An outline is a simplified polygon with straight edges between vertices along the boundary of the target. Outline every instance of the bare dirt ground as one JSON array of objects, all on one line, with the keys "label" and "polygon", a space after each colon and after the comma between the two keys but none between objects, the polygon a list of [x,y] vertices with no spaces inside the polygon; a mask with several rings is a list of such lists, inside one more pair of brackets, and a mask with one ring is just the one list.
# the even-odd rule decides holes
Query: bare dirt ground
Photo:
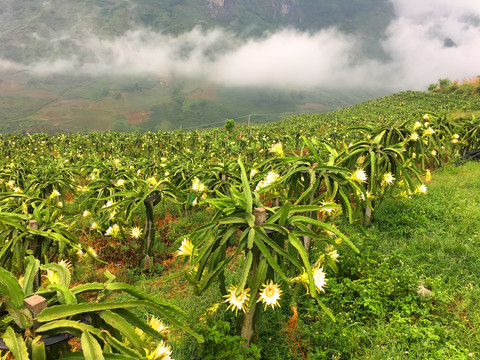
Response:
[{"label": "bare dirt ground", "polygon": [[302,109],[308,110],[306,109],[319,110],[324,110],[328,109],[328,107],[322,104],[316,103],[307,103],[300,106],[301,110]]},{"label": "bare dirt ground", "polygon": [[126,117],[126,122],[130,124],[135,125],[141,124],[144,120],[148,119],[151,113],[151,110],[139,110],[137,111],[128,113]]}]

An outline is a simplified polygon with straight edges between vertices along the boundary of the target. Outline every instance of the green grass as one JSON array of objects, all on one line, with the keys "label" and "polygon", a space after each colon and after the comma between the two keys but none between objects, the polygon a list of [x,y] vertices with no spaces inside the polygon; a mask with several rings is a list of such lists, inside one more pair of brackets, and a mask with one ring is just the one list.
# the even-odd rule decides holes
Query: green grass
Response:
[{"label": "green grass", "polygon": [[394,332],[399,330],[396,322],[381,322],[376,327],[384,330],[379,332],[372,344],[383,346],[388,350],[380,352],[375,348],[365,349],[363,358],[406,358],[406,351],[409,351],[409,358],[434,359],[448,358],[453,359],[464,359],[471,353],[480,353],[480,310],[478,279],[480,275],[480,243],[477,236],[480,225],[477,220],[480,214],[478,203],[480,199],[480,190],[478,179],[480,168],[478,163],[468,163],[464,166],[458,167],[450,166],[436,171],[427,195],[408,200],[390,200],[378,209],[368,240],[372,247],[368,252],[375,248],[379,255],[390,261],[397,259],[397,268],[391,269],[399,277],[409,274],[415,288],[420,284],[433,291],[432,299],[416,299],[420,302],[415,311],[422,310],[419,315],[409,307],[409,302],[403,301],[402,311],[395,313],[409,327],[403,340]]},{"label": "green grass", "polygon": [[[309,344],[321,344],[309,359],[319,359],[326,355],[333,356],[337,353],[342,353],[342,359],[455,359],[477,358],[480,352],[480,288],[478,284],[480,273],[479,209],[480,189],[478,179],[480,175],[480,164],[472,162],[458,168],[451,165],[434,172],[434,177],[427,194],[409,199],[391,199],[384,202],[376,211],[373,224],[368,230],[368,236],[363,237],[353,231],[352,235],[362,252],[359,256],[345,254],[340,275],[331,279],[326,296],[327,302],[337,315],[338,324],[332,324],[321,321],[322,325],[308,324],[309,316],[317,316],[316,308],[311,304],[304,305],[303,331],[319,330],[319,338]],[[416,293],[420,285],[432,291],[431,296],[422,296]]]},{"label": "green grass", "polygon": [[380,208],[375,216],[376,220],[372,232],[378,232],[391,240],[380,243],[380,248],[385,251],[394,245],[394,253],[408,256],[410,266],[417,266],[419,271],[430,277],[441,276],[445,284],[454,289],[460,285],[475,282],[480,275],[480,254],[478,234],[480,230],[480,224],[478,220],[480,216],[480,184],[478,180],[480,169],[477,163],[470,162],[462,166],[456,167],[452,165],[435,171],[434,181],[429,188],[429,192],[426,196],[410,200],[392,201],[387,202]]}]

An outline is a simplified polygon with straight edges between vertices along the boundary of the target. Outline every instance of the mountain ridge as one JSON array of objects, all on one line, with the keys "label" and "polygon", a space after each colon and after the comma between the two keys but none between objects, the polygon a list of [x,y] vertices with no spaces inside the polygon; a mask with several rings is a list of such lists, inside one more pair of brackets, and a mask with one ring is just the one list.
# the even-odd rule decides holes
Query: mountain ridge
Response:
[{"label": "mountain ridge", "polygon": [[25,1],[3,0],[0,6],[0,22],[2,26],[0,33],[0,56],[6,60],[28,63],[43,58],[52,59],[66,53],[75,54],[80,43],[93,34],[101,38],[118,37],[128,31],[144,28],[167,34],[177,34],[190,31],[195,27],[211,28],[221,28],[241,36],[262,36],[266,32],[286,28],[293,28],[303,31],[316,31],[334,26],[348,33],[355,33],[371,42],[377,41],[393,17],[392,5],[386,0],[339,0],[335,1],[301,0],[266,0],[262,1],[244,0],[169,0],[160,2],[151,0],[89,0],[82,2],[71,0],[55,1],[51,0],[43,1],[37,0]]}]

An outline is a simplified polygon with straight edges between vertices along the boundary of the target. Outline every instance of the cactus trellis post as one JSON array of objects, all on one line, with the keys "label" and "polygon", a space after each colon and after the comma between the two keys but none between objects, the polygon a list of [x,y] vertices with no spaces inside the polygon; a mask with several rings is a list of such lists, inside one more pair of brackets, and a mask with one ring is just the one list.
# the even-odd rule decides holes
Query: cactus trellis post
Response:
[{"label": "cactus trellis post", "polygon": [[369,225],[368,224],[370,223],[372,214],[372,209],[368,204],[365,209],[365,224]]},{"label": "cactus trellis post", "polygon": [[[36,318],[39,313],[44,310],[47,306],[47,300],[43,297],[39,295],[36,294],[24,299],[24,307],[28,309],[31,313],[34,319],[35,318]],[[42,325],[41,324],[41,323],[36,320],[34,320],[33,329],[35,330]],[[35,276],[36,280],[37,276]]]},{"label": "cactus trellis post", "polygon": [[[30,241],[30,247],[33,253],[37,255],[36,252],[39,245],[38,238],[36,235],[32,241]],[[28,224],[28,228],[33,230],[37,230],[39,229],[37,220],[29,220]]]},{"label": "cactus trellis post", "polygon": [[146,217],[145,232],[143,252],[142,265],[144,271],[150,270],[152,266],[152,261],[150,256],[154,241],[155,237],[154,214],[154,201],[160,197],[160,195],[154,195],[144,200],[144,204],[146,209]]},{"label": "cactus trellis post", "polygon": [[[32,252],[36,258],[41,258],[41,251],[40,246],[41,248],[42,244],[40,244],[40,238],[38,235],[34,235],[33,239],[30,242],[30,248]],[[39,272],[35,275],[34,282],[34,290],[36,290],[39,286],[40,288],[41,280],[41,276]],[[33,230],[38,230],[39,228],[37,220],[29,220],[28,224],[28,228],[32,229]]]},{"label": "cactus trellis post", "polygon": [[[311,241],[311,237],[309,236],[304,236],[303,239],[305,251],[308,253],[309,251]],[[315,190],[312,190],[312,192],[309,199],[309,205],[313,204],[315,197]],[[308,225],[307,223],[307,228],[311,230],[313,225],[310,222]],[[308,217],[311,218],[312,218],[313,213],[311,211],[308,213]],[[318,163],[314,163],[312,166],[313,169],[319,165]],[[310,179],[310,182],[312,182],[312,179]]]},{"label": "cactus trellis post", "polygon": [[[254,323],[255,313],[257,305],[255,303],[248,312],[244,313],[243,318],[241,330],[241,336],[247,340],[244,346],[250,346],[251,342],[254,332]],[[267,216],[265,208],[254,208],[254,214],[255,220],[254,225],[259,227],[266,222]],[[254,254],[252,263],[251,274],[252,279],[255,278],[258,266],[260,253],[256,247],[253,253]]]},{"label": "cactus trellis post", "polygon": [[[311,238],[310,236],[305,236],[303,237],[304,241],[304,247],[306,252],[308,253],[310,248]],[[310,200],[309,204],[312,204],[314,200],[314,196],[315,194],[312,190],[312,194],[310,196]],[[311,230],[313,226],[310,222],[309,224],[306,225],[308,229],[310,229]],[[312,212],[309,212],[308,218],[312,218]]]}]

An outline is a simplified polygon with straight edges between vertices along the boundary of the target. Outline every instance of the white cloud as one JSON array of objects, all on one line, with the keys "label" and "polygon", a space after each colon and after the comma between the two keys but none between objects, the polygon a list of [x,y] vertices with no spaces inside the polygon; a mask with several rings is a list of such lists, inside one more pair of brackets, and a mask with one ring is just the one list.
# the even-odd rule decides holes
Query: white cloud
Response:
[{"label": "white cloud", "polygon": [[[397,18],[392,22],[387,30],[387,37],[383,44],[386,52],[391,58],[390,66],[397,71],[392,71],[390,78],[397,83],[400,88],[424,89],[428,84],[440,78],[461,79],[480,74],[480,68],[477,60],[480,56],[480,26],[475,24],[470,20],[476,17],[480,18],[480,2],[467,0],[451,2],[446,0],[423,0],[419,2],[412,0],[392,0],[397,13]],[[444,47],[447,37],[455,43],[456,47]]]},{"label": "white cloud", "polygon": [[23,67],[16,63],[8,60],[5,60],[0,58],[0,70],[9,71],[14,71],[21,70]]},{"label": "white cloud", "polygon": [[478,16],[480,13],[480,2],[477,0],[420,0],[390,0],[392,3],[398,16],[415,19],[415,21],[420,22],[423,20],[440,20],[444,18],[460,17],[466,15],[475,14]]},{"label": "white cloud", "polygon": [[253,40],[220,58],[215,64],[214,79],[223,83],[239,85],[263,85],[270,84],[281,87],[288,86],[298,87],[321,86],[337,87],[339,83],[345,84],[351,82],[354,86],[358,80],[358,69],[351,64],[356,45],[355,39],[340,33],[333,29],[329,29],[314,34],[302,33],[292,30],[285,30],[258,40]]}]

